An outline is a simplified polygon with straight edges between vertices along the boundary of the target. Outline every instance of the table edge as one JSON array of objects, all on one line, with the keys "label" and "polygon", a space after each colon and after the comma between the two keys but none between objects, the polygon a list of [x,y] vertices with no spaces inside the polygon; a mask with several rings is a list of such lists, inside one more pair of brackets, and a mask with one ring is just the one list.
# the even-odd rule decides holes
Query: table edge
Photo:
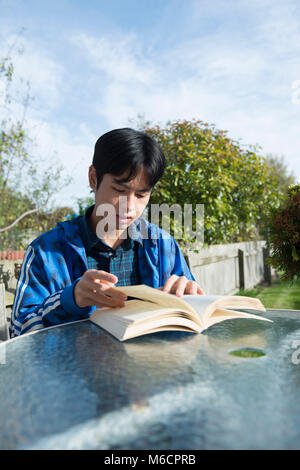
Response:
[{"label": "table edge", "polygon": [[23,338],[29,336],[48,330],[73,324],[82,322],[90,320],[87,317],[86,319],[82,319],[64,323],[47,327],[43,327],[33,331],[20,335],[17,336],[4,341],[0,341],[0,348],[1,346],[2,345],[7,345],[7,344]]}]

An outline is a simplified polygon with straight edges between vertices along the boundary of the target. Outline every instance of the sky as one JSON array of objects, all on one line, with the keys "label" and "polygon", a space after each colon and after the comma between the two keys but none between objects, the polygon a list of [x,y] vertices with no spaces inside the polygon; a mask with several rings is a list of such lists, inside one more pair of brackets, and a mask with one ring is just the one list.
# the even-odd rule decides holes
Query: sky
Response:
[{"label": "sky", "polygon": [[[61,188],[54,198],[56,205],[76,206],[76,198],[89,196],[88,168],[91,163],[95,141],[104,133],[117,127],[136,127],[139,115],[155,124],[164,125],[168,120],[198,119],[228,131],[228,136],[240,141],[241,145],[261,145],[263,154],[283,155],[290,171],[300,180],[300,2],[289,0],[235,0],[97,0],[0,0],[0,57],[4,56],[13,43],[15,74],[30,83],[30,92],[34,99],[27,112],[27,127],[36,144],[36,152],[50,160],[54,154],[64,168],[64,174],[72,177],[72,183]],[[22,48],[22,54],[15,53],[18,48]]]}]

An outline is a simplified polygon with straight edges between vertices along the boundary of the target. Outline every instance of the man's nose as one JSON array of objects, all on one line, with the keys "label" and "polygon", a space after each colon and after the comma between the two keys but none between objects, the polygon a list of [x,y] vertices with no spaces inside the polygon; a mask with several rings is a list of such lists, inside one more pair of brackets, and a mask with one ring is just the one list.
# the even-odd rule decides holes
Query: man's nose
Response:
[{"label": "man's nose", "polygon": [[135,194],[133,193],[134,194],[129,194],[127,198],[127,215],[129,216],[134,215],[136,210],[135,206],[136,200]]},{"label": "man's nose", "polygon": [[123,196],[121,197],[119,202],[120,206],[120,209],[121,213],[125,215],[130,217],[135,215],[136,210],[135,207],[135,195],[133,194],[128,194],[130,195]]}]

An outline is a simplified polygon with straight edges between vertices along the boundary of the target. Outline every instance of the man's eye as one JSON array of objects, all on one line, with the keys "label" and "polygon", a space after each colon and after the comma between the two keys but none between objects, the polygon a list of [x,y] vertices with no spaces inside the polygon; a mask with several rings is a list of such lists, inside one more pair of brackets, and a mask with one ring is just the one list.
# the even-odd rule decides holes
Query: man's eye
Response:
[{"label": "man's eye", "polygon": [[124,193],[126,191],[122,190],[116,188],[114,188],[112,189],[120,193]]},{"label": "man's eye", "polygon": [[[112,187],[112,189],[119,193],[125,193],[125,191],[123,190],[121,190],[117,188]],[[137,198],[142,198],[146,196],[147,195],[142,194],[141,196],[141,194],[137,194]]]}]

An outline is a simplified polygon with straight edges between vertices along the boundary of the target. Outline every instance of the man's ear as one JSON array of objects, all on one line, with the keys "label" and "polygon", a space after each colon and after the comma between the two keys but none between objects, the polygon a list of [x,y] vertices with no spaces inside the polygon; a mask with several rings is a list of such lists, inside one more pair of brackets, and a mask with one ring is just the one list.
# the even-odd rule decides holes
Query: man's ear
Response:
[{"label": "man's ear", "polygon": [[94,166],[92,165],[90,165],[89,170],[89,175],[88,173],[89,179],[89,184],[91,188],[95,193],[97,189],[97,181],[96,170]]}]

